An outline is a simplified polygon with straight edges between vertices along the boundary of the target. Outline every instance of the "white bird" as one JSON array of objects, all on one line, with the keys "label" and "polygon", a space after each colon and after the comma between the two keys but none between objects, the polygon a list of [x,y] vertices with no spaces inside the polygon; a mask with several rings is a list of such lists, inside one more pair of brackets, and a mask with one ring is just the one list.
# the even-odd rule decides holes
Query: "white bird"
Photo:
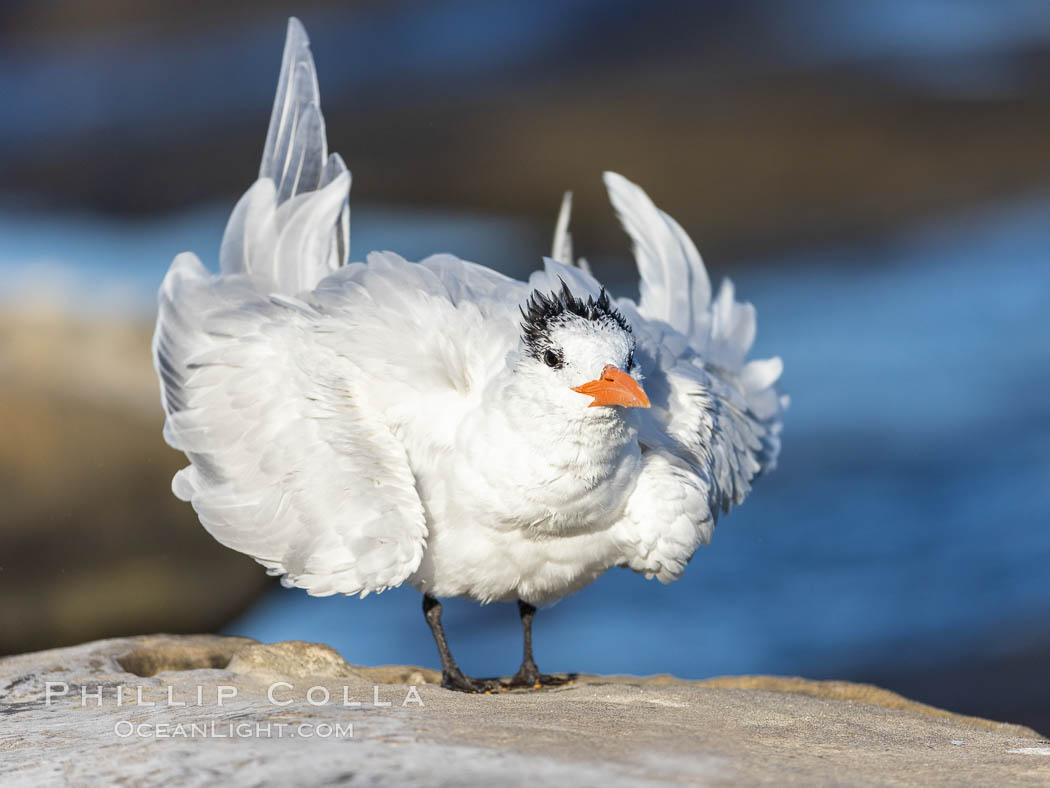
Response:
[{"label": "white bird", "polygon": [[512,685],[537,686],[558,680],[539,673],[531,652],[531,620],[536,608],[585,587],[611,567],[625,567],[666,583],[678,578],[698,546],[709,543],[718,514],[743,501],[755,477],[775,466],[785,400],[774,387],[783,367],[779,359],[744,361],[755,335],[755,309],[736,301],[728,280],[713,300],[705,267],[690,237],[637,186],[617,174],[604,174],[612,204],[632,241],[640,275],[640,301],[612,299],[585,266],[574,265],[568,231],[568,194],[558,221],[552,256],[524,283],[445,253],[412,263],[389,251],[348,264],[350,174],[338,154],[328,155],[315,71],[305,31],[292,18],[258,179],[235,206],[222,239],[219,274],[211,274],[191,252],[176,256],[160,289],[153,355],[166,416],[165,439],[191,462],[173,477],[174,495],[191,503],[204,527],[223,545],[252,556],[287,585],[315,595],[364,595],[409,583],[423,593],[423,607],[442,660],[444,687],[468,691],[492,690],[494,683],[465,676],[453,660],[441,626],[439,597],[518,601],[526,650]]}]

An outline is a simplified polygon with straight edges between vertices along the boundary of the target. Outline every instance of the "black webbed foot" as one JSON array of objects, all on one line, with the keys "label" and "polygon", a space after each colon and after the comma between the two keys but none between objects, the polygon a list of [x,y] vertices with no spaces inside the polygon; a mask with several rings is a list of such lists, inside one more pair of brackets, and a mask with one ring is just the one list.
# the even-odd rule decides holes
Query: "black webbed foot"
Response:
[{"label": "black webbed foot", "polygon": [[443,671],[441,685],[445,689],[469,693],[487,693],[499,690],[500,686],[497,681],[489,679],[479,679],[470,677],[464,674],[458,669]]},{"label": "black webbed foot", "polygon": [[569,674],[558,676],[540,673],[534,661],[525,660],[515,675],[509,681],[502,684],[505,688],[515,689],[520,688],[528,688],[539,689],[547,687],[561,686],[573,683],[577,674]]}]

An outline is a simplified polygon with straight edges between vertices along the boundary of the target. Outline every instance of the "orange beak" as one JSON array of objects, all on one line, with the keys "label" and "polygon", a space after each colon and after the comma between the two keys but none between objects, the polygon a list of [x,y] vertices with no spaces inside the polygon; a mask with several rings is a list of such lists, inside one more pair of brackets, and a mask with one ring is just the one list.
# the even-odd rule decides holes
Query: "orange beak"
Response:
[{"label": "orange beak", "polygon": [[571,389],[576,392],[592,396],[594,401],[588,407],[603,406],[639,407],[650,408],[650,402],[646,394],[634,379],[624,371],[612,365],[607,365],[604,369],[600,378]]}]

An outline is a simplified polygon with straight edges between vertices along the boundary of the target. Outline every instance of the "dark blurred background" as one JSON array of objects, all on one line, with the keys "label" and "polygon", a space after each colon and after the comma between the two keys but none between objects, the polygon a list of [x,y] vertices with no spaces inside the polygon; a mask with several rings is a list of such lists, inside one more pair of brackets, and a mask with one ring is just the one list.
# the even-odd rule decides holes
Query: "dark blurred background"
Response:
[{"label": "dark blurred background", "polygon": [[[637,293],[628,247],[601,190],[600,172],[613,168],[639,183],[695,237],[714,279],[730,274],[760,314],[757,355],[782,355],[790,396],[781,467],[728,519],[678,583],[666,587],[617,571],[537,617],[537,652],[544,670],[707,675],[760,672],[870,681],[953,710],[1050,729],[1050,189],[1050,9],[1043,0],[744,0],[740,2],[507,2],[503,0],[207,3],[27,0],[0,5],[0,559],[0,654],[146,631],[227,631],[268,639],[323,639],[353,662],[438,664],[414,591],[405,588],[365,600],[315,599],[277,587],[254,562],[217,546],[169,491],[170,477],[185,461],[161,442],[162,419],[148,352],[153,295],[174,253],[190,248],[214,266],[228,210],[256,176],[288,15],[300,16],[312,38],[331,146],[352,169],[352,258],[383,247],[414,258],[445,250],[523,277],[547,250],[562,189],[576,191],[575,246],[620,296]],[[472,673],[507,673],[516,666],[519,627],[512,607],[452,603],[446,622],[457,658]]]}]

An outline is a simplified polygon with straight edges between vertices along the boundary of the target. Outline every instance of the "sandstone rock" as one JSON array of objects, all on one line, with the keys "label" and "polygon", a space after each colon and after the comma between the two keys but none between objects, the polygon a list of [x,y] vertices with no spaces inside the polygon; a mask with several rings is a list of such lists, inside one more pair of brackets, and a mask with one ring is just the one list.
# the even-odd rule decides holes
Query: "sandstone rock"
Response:
[{"label": "sandstone rock", "polygon": [[238,649],[226,666],[231,672],[239,674],[272,675],[277,680],[288,677],[297,678],[317,677],[336,678],[352,678],[361,681],[370,680],[350,665],[333,649],[328,645],[298,641],[286,641],[272,644],[254,643]]},{"label": "sandstone rock", "polygon": [[1028,728],[949,714],[870,686],[770,677],[729,677],[693,683],[668,677],[579,677],[573,685],[550,690],[471,696],[440,689],[436,671],[412,667],[352,667],[326,645],[293,642],[265,645],[243,638],[156,635],[94,642],[0,659],[0,783],[10,787],[56,783],[87,785],[309,784],[484,785],[657,786],[675,784],[848,784],[953,785],[962,783],[1038,785],[1050,780],[1050,745]]}]

